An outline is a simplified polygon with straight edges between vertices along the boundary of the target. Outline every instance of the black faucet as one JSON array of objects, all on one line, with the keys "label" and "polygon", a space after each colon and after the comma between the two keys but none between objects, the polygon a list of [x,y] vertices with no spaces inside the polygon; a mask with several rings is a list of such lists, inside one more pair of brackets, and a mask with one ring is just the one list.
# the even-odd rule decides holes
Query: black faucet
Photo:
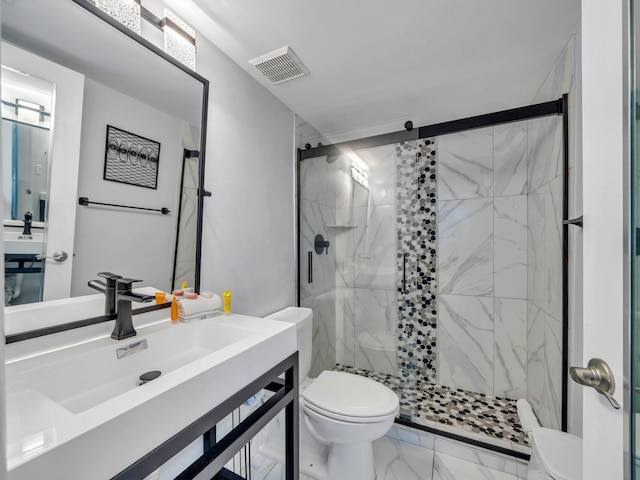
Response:
[{"label": "black faucet", "polygon": [[24,216],[24,224],[23,235],[30,235],[32,234],[31,230],[32,224],[33,215],[31,211],[27,211]]},{"label": "black faucet", "polygon": [[117,286],[116,292],[117,304],[117,314],[114,329],[110,337],[116,340],[122,340],[136,335],[132,319],[132,309],[131,302],[137,302],[144,303],[151,302],[156,297],[134,293],[131,288],[133,283],[141,281],[128,278],[120,278],[116,280]]},{"label": "black faucet", "polygon": [[105,315],[116,314],[116,281],[122,278],[122,276],[114,274],[110,272],[101,272],[97,275],[105,278],[106,282],[99,280],[92,280],[88,282],[88,286],[105,294]]}]

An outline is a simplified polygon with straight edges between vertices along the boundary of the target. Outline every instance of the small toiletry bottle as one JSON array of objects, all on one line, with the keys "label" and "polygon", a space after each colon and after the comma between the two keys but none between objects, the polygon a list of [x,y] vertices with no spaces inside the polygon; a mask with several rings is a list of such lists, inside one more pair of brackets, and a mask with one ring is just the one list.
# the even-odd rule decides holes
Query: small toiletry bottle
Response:
[{"label": "small toiletry bottle", "polygon": [[231,289],[226,291],[222,291],[223,305],[224,314],[226,315],[230,315],[231,311],[231,299],[232,293]]},{"label": "small toiletry bottle", "polygon": [[173,323],[177,322],[179,317],[177,301],[175,297],[173,297],[171,305],[171,319]]}]

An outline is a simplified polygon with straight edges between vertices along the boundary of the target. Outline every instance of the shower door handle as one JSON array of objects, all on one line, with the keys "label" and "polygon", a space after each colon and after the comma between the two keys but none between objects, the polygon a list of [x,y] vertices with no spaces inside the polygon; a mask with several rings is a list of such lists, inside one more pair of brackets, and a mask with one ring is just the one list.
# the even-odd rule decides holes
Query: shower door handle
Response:
[{"label": "shower door handle", "polygon": [[308,282],[310,285],[313,281],[313,261],[312,252],[308,250]]}]

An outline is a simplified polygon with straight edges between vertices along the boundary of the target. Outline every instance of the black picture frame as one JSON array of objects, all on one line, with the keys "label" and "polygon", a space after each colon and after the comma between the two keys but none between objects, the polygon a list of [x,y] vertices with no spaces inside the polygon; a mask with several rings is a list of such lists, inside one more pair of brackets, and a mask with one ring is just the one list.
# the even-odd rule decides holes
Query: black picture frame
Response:
[{"label": "black picture frame", "polygon": [[160,143],[155,141],[107,124],[104,169],[103,177],[104,180],[133,185],[156,190],[160,156]]}]

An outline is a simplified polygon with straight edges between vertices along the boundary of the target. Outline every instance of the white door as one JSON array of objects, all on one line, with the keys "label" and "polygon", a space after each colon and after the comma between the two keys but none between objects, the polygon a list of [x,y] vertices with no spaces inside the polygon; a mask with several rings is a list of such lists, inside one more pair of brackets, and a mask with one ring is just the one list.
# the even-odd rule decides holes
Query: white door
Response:
[{"label": "white door", "polygon": [[628,137],[624,135],[625,119],[624,73],[626,68],[624,28],[625,0],[582,0],[582,119],[584,244],[584,302],[583,365],[587,365],[590,358],[597,357],[604,359],[613,370],[616,382],[616,391],[614,396],[623,408],[616,411],[604,397],[589,387],[583,390],[583,468],[585,480],[610,480],[623,479],[627,470],[624,452],[626,430],[625,425],[623,383],[625,371],[625,341],[629,339],[624,330],[625,307],[628,297],[625,293],[626,284],[625,229],[628,212],[625,201],[625,184],[628,174],[625,170]]},{"label": "white door", "polygon": [[[84,76],[76,72],[8,44],[3,44],[2,55],[3,63],[24,72],[49,81],[54,85],[54,97],[52,119],[53,140],[50,151],[50,179],[46,225],[46,257],[43,301],[70,297],[74,242],[75,221],[76,217],[80,144],[84,90]],[[57,261],[52,258],[56,252],[66,252],[68,256],[65,261]]]}]

